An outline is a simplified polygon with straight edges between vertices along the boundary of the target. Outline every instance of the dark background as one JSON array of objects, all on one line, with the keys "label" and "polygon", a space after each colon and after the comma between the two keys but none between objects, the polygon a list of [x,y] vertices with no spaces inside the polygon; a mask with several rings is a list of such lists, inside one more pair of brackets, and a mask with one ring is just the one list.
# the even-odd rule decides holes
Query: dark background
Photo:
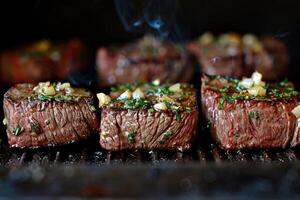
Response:
[{"label": "dark background", "polygon": [[[1,27],[0,42],[0,50],[10,48],[39,39],[48,38],[55,40],[63,40],[75,37],[84,39],[92,50],[102,45],[125,42],[131,39],[141,36],[146,29],[139,31],[127,32],[122,25],[116,10],[114,1],[110,0],[30,0],[23,1],[12,0],[8,1],[1,1],[0,6],[0,23]],[[260,35],[270,34],[281,39],[287,44],[290,54],[291,71],[289,78],[297,82],[297,75],[300,71],[298,65],[299,58],[298,53],[299,50],[298,45],[300,41],[300,1],[294,0],[267,0],[263,1],[259,0],[246,1],[234,0],[188,0],[190,1],[178,0],[176,13],[177,17],[177,24],[180,28],[183,40],[191,39],[208,30],[218,33],[229,31],[236,31],[242,33],[246,33],[251,32]],[[170,13],[174,11],[170,9]]]}]

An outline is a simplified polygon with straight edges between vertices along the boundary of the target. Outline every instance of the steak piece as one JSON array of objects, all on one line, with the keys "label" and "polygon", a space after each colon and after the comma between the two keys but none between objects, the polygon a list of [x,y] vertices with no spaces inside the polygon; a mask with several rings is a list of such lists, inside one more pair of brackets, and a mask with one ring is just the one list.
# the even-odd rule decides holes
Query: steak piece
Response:
[{"label": "steak piece", "polygon": [[[83,89],[67,87],[64,89],[57,89],[60,87],[62,88],[70,84],[57,84],[55,94],[47,95],[56,87],[47,83],[40,83],[40,85],[36,87],[31,84],[18,84],[7,91],[4,96],[4,109],[5,119],[7,126],[7,133],[9,145],[12,147],[18,147],[22,148],[29,147],[39,147],[60,145],[75,142],[81,139],[84,139],[91,135],[91,133],[99,128],[99,122],[95,113],[95,107],[93,107],[93,98],[91,94]],[[46,92],[42,94],[40,91]]]},{"label": "steak piece", "polygon": [[13,84],[26,82],[35,83],[48,80],[62,80],[72,73],[78,73],[86,63],[85,52],[85,46],[82,41],[75,39],[70,40],[70,41],[62,43],[54,43],[47,40],[42,40],[29,45],[10,50],[5,51],[0,54],[0,81],[6,83]]},{"label": "steak piece", "polygon": [[[116,151],[130,149],[137,149],[152,150],[156,149],[169,150],[186,150],[191,148],[192,142],[195,137],[198,120],[198,111],[196,101],[196,91],[190,86],[185,84],[165,85],[141,84],[143,85],[131,85],[128,90],[122,85],[117,88],[116,92],[112,92],[109,97],[104,95],[103,93],[99,94],[100,106],[102,106],[100,132],[100,144],[104,149]],[[105,98],[109,101],[102,103]],[[142,95],[137,95],[138,92]]]},{"label": "steak piece", "polygon": [[99,49],[97,55],[97,70],[99,81],[101,86],[107,86],[116,84],[133,83],[138,81],[147,82],[159,79],[163,81],[176,82],[189,82],[193,74],[193,66],[190,62],[184,49],[178,45],[165,41],[160,40],[151,36],[145,36],[139,40],[125,45],[118,48],[114,47],[104,48],[105,47]]},{"label": "steak piece", "polygon": [[292,140],[292,147],[299,143],[299,131],[295,130],[296,118],[292,111],[298,104],[298,94],[287,82],[266,86],[264,82],[251,85],[246,88],[244,83],[252,79],[240,81],[236,79],[230,79],[218,76],[203,76],[202,81],[201,94],[202,108],[211,128],[211,134],[214,140],[224,149],[234,150],[248,148],[283,148],[289,146]]},{"label": "steak piece", "polygon": [[265,80],[277,80],[286,74],[288,67],[288,53],[286,45],[279,40],[272,37],[264,37],[259,39],[253,35],[247,34],[242,37],[238,34],[232,33],[223,34],[216,38],[211,33],[204,33],[199,39],[188,44],[187,47],[190,52],[198,58],[198,62],[200,63],[202,72],[211,75],[219,75],[239,77],[250,75],[253,71],[258,71],[263,74]]}]

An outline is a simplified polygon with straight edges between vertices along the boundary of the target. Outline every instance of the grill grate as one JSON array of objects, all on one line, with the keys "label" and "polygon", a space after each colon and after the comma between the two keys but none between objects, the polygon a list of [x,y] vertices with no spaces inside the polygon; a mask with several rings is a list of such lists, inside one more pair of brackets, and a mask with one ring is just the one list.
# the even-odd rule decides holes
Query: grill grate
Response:
[{"label": "grill grate", "polygon": [[1,148],[0,157],[0,164],[3,166],[12,166],[28,164],[48,165],[63,164],[71,165],[78,164],[94,164],[98,165],[113,164],[127,164],[148,163],[157,164],[169,162],[183,163],[184,162],[199,162],[203,163],[208,162],[214,162],[218,163],[223,162],[243,162],[247,161],[268,162],[287,162],[299,160],[299,149],[296,148],[272,150],[240,150],[235,152],[225,151],[213,144],[206,148],[200,146],[190,151],[183,152],[175,151],[131,151],[113,152],[104,150],[97,146],[91,146],[84,143],[82,144],[73,144],[70,146],[50,148],[40,149],[29,149],[25,150],[15,149],[10,149],[6,146]]}]

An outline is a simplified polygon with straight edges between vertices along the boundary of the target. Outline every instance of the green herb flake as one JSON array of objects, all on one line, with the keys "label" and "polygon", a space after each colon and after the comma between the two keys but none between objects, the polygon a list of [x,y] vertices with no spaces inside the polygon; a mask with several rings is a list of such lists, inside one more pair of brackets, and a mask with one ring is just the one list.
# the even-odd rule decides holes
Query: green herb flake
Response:
[{"label": "green herb flake", "polygon": [[118,87],[114,86],[112,86],[111,89],[112,92],[118,92],[119,91]]},{"label": "green herb flake", "polygon": [[43,101],[49,101],[53,98],[51,96],[43,95],[38,95],[38,100]]},{"label": "green herb flake", "polygon": [[257,121],[260,117],[260,116],[259,112],[255,111],[251,111],[249,113],[249,117],[252,119],[256,119]]},{"label": "green herb flake", "polygon": [[148,112],[152,113],[156,111],[152,108],[151,108],[147,110],[149,111]]},{"label": "green herb flake", "polygon": [[174,110],[176,121],[180,121],[181,119],[181,114],[179,110],[176,110],[175,112]]},{"label": "green herb flake", "polygon": [[32,122],[30,123],[31,131],[31,132],[38,133],[40,132],[40,128],[38,123]]},{"label": "green herb flake", "polygon": [[96,112],[96,109],[94,105],[89,105],[89,110],[92,112]]},{"label": "green herb flake", "polygon": [[13,134],[17,136],[21,134],[24,130],[24,128],[18,125],[15,129],[14,127]]},{"label": "green herb flake", "polygon": [[168,140],[173,133],[173,131],[172,130],[168,130],[165,134],[164,132],[162,139],[161,137],[161,141],[160,139],[159,142],[160,144],[164,144],[166,141],[167,140]]},{"label": "green herb flake", "polygon": [[190,107],[185,107],[185,110],[189,112],[193,111],[192,110],[192,108]]},{"label": "green herb flake", "polygon": [[224,98],[220,99],[220,100],[217,106],[218,109],[222,109],[223,106],[225,102],[225,98]]},{"label": "green herb flake", "polygon": [[129,142],[131,143],[135,143],[135,134],[137,133],[133,132],[130,132],[127,136]]}]

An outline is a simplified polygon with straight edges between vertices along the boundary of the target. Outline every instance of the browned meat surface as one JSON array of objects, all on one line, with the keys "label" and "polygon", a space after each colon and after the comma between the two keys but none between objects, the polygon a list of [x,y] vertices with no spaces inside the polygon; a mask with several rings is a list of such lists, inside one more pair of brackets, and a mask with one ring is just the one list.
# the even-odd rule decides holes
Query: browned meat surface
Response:
[{"label": "browned meat surface", "polygon": [[209,33],[205,33],[198,40],[190,43],[187,46],[190,52],[198,58],[203,73],[211,75],[219,75],[239,77],[250,75],[253,71],[258,71],[263,74],[265,80],[278,80],[278,78],[283,78],[288,69],[288,53],[287,48],[284,43],[275,38],[267,37],[259,39],[252,35],[246,35],[242,36],[234,33],[223,34],[218,37],[216,37]]},{"label": "browned meat surface", "polygon": [[86,138],[91,135],[92,132],[98,130],[99,124],[96,114],[94,113],[93,98],[90,94],[82,89],[75,88],[73,94],[68,96],[60,96],[61,94],[51,97],[45,95],[35,94],[33,91],[33,85],[29,84],[19,84],[9,89],[4,96],[4,110],[7,127],[7,133],[9,145],[12,147],[18,147],[22,148],[27,147],[37,147],[61,145],[71,143]]},{"label": "browned meat surface", "polygon": [[[235,86],[235,83],[224,78],[211,78],[206,76],[202,78],[201,98],[203,111],[210,124],[212,137],[218,142],[221,147],[225,149],[264,148],[283,148],[290,145],[294,146],[299,144],[299,123],[296,118],[292,111],[298,104],[298,93],[286,88],[292,88],[288,85],[277,87],[270,86],[267,90],[266,96],[258,96],[254,97],[248,94],[244,91],[239,94],[235,91],[232,91]],[[229,87],[231,89],[224,89]]]},{"label": "browned meat surface", "polygon": [[[145,99],[134,100],[136,99],[117,100],[114,93],[111,94],[111,102],[102,107],[100,131],[100,144],[104,149],[116,151],[130,149],[138,149],[153,150],[157,149],[168,150],[185,150],[190,149],[197,130],[198,112],[196,102],[196,91],[187,85],[183,86],[184,96],[181,92],[169,93],[168,90],[168,86],[164,85],[164,92],[169,94],[167,96],[162,93],[149,94],[149,90],[160,91],[160,86],[149,86],[153,89],[144,89],[148,86],[142,86],[141,89],[146,95]],[[162,106],[160,108],[156,105],[162,105],[166,105],[166,107]],[[135,86],[131,89],[135,90]]]},{"label": "browned meat surface", "polygon": [[123,46],[119,48],[113,47],[99,49],[97,55],[97,71],[101,87],[102,86],[124,83],[133,83],[137,81],[149,82],[158,78],[163,81],[178,82],[189,82],[193,73],[193,68],[183,48],[177,45],[154,38],[150,36],[145,36],[144,38],[129,44]]}]

